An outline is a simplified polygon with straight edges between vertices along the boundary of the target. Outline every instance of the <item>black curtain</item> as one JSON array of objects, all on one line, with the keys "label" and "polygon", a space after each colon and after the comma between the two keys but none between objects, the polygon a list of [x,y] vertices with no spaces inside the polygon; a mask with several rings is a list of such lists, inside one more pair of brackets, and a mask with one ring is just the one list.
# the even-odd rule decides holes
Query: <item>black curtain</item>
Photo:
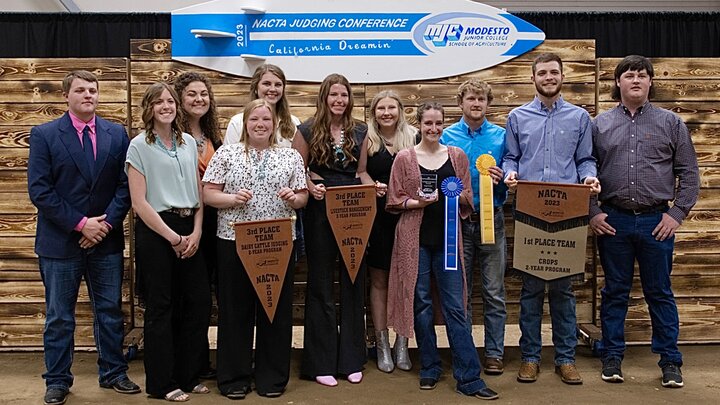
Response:
[{"label": "black curtain", "polygon": [[0,13],[0,28],[5,40],[0,40],[0,57],[31,57],[35,58],[58,57],[130,57],[130,39],[145,39],[170,38],[170,14],[166,13],[121,13]]},{"label": "black curtain", "polygon": [[[705,13],[659,12],[635,13],[576,13],[554,12],[516,12],[515,15],[535,25],[544,31],[548,39],[595,39],[597,57],[622,57],[628,54],[640,54],[650,57],[720,57],[720,12]],[[0,43],[0,57],[129,57],[129,39],[170,38],[170,13],[99,14],[91,13],[70,14],[66,13],[0,13],[0,26],[5,37]]]}]

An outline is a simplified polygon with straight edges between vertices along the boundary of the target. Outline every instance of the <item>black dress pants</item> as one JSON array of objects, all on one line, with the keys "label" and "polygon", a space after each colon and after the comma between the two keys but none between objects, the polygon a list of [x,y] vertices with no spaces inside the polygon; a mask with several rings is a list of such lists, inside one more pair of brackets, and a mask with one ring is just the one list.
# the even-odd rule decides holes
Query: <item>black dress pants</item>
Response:
[{"label": "black dress pants", "polygon": [[[136,247],[136,266],[140,269],[145,281],[146,303],[144,326],[144,360],[146,376],[146,393],[154,397],[161,397],[169,392],[179,388],[189,393],[199,382],[198,375],[203,364],[208,359],[202,355],[202,350],[207,334],[211,301],[204,259],[200,252],[187,259],[178,259],[169,242],[138,220],[135,227]],[[193,229],[193,217],[182,218],[176,214],[160,213],[161,217],[167,225],[181,235],[189,235]]]},{"label": "black dress pants", "polygon": [[[255,386],[259,394],[264,394],[284,391],[289,379],[292,338],[292,311],[295,259],[292,251],[272,324],[263,307],[240,259],[236,253],[236,242],[217,238],[219,289],[218,349],[217,356],[218,387],[223,395],[251,386],[253,375],[255,380]],[[254,363],[253,369],[253,339],[255,326],[257,328],[256,337]]]}]

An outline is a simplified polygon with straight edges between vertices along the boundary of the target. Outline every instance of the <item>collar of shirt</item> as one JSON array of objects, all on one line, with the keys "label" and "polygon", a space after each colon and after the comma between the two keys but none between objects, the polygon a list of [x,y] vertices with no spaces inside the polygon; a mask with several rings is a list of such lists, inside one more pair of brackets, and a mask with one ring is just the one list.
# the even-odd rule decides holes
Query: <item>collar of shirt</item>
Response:
[{"label": "collar of shirt", "polygon": [[94,115],[91,120],[87,122],[83,121],[72,113],[68,111],[71,121],[73,126],[76,130],[80,139],[82,140],[82,136],[83,130],[85,126],[89,126],[90,130],[90,138],[94,141],[96,125],[96,119]]},{"label": "collar of shirt", "polygon": [[531,103],[531,106],[539,111],[542,111],[549,114],[562,108],[565,102],[561,95],[553,104],[552,109],[548,109],[545,105],[539,98],[537,95],[536,95]]},{"label": "collar of shirt", "polygon": [[623,113],[631,118],[633,118],[638,115],[642,115],[644,111],[650,109],[652,105],[650,104],[649,100],[646,100],[646,102],[638,108],[634,116],[633,114],[632,114],[629,109],[620,102],[618,106],[622,111]]},{"label": "collar of shirt", "polygon": [[473,131],[462,116],[459,121],[459,124],[463,131],[473,138],[477,136],[481,135],[488,125],[488,120],[484,117],[483,122],[480,127]]}]

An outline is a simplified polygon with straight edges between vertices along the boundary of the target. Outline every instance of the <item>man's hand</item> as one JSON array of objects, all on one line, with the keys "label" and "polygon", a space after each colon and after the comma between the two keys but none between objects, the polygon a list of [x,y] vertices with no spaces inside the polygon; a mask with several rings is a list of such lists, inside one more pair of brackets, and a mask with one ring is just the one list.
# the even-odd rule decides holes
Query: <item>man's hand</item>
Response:
[{"label": "man's hand", "polygon": [[504,182],[508,187],[512,192],[516,189],[518,182],[517,177],[517,173],[518,172],[512,171],[508,173],[507,177]]},{"label": "man's hand", "polygon": [[600,213],[591,218],[589,224],[591,229],[595,235],[615,235],[616,230],[605,221],[609,214],[604,213]]},{"label": "man's hand", "polygon": [[652,234],[659,241],[663,241],[670,237],[674,236],[676,230],[680,225],[676,220],[666,213],[663,213],[661,221],[660,221],[653,231]]},{"label": "man's hand", "polygon": [[79,244],[82,249],[88,249],[96,245],[96,243],[92,242],[89,240],[84,236],[83,235],[79,241]]},{"label": "man's hand", "polygon": [[492,179],[494,185],[497,185],[502,179],[504,174],[501,168],[497,166],[493,166],[488,169],[488,171]]},{"label": "man's hand", "polygon": [[591,194],[595,195],[599,194],[601,190],[601,186],[599,180],[595,177],[589,176],[584,179],[584,184],[590,186],[591,190]]},{"label": "man's hand", "polygon": [[[95,244],[100,243],[109,232],[110,228],[104,221],[107,215],[103,213],[103,215],[96,217],[90,217],[85,224],[81,231],[83,238],[87,240],[87,242]],[[81,238],[81,248],[83,241]]]}]

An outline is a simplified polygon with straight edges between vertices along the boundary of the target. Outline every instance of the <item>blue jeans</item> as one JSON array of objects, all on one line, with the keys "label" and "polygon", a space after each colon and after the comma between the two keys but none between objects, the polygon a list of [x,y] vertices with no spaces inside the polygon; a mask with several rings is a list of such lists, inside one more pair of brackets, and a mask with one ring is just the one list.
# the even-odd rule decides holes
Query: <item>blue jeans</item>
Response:
[{"label": "blue jeans", "polygon": [[542,343],[541,338],[541,327],[545,292],[547,287],[552,327],[552,338],[555,349],[555,356],[554,361],[556,365],[571,364],[575,362],[575,348],[577,344],[576,323],[576,302],[570,278],[568,277],[553,280],[549,282],[528,274],[523,274],[523,282],[520,300],[521,307],[519,323],[521,332],[520,345],[522,362],[540,363]]},{"label": "blue jeans", "polygon": [[39,257],[40,272],[45,288],[46,309],[47,315],[43,334],[46,371],[43,375],[47,388],[67,389],[73,385],[73,376],[70,369],[73,361],[75,321],[75,310],[81,279],[85,278],[94,315],[93,329],[98,355],[99,383],[111,384],[125,377],[128,367],[122,351],[123,333],[123,314],[121,308],[121,291],[123,268],[123,253],[95,255],[90,248],[81,256],[75,258],[57,259],[45,257]]},{"label": "blue jeans", "polygon": [[504,335],[507,316],[505,301],[505,290],[504,281],[506,266],[506,246],[504,216],[503,209],[500,207],[495,209],[494,220],[495,244],[481,245],[480,232],[480,223],[467,220],[462,220],[464,259],[466,268],[468,324],[472,325],[472,313],[471,302],[473,287],[473,273],[475,258],[478,258],[481,273],[483,306],[484,317],[483,321],[485,329],[484,337],[485,357],[502,359],[504,352]]},{"label": "blue jeans", "polygon": [[445,271],[443,248],[433,249],[427,248],[421,245],[419,251],[418,274],[414,302],[414,327],[420,354],[421,367],[420,378],[431,378],[438,381],[442,373],[441,361],[437,347],[437,338],[434,326],[431,292],[431,279],[433,279],[438,291],[452,355],[453,375],[457,382],[457,390],[466,395],[472,394],[487,386],[480,376],[481,367],[477,351],[466,322],[465,305],[463,298],[463,277],[461,269],[454,271]]},{"label": "blue jeans", "polygon": [[674,241],[674,237],[659,242],[650,234],[662,218],[662,212],[637,215],[621,212],[605,205],[603,209],[609,216],[605,219],[616,231],[615,236],[602,236],[597,239],[602,267],[605,274],[605,285],[601,291],[602,300],[600,313],[602,325],[602,339],[600,343],[600,352],[603,359],[614,357],[622,359],[625,349],[624,326],[633,279],[635,259],[638,263],[643,294],[649,309],[652,327],[651,350],[660,355],[659,363],[661,367],[668,363],[682,364],[682,356],[677,345],[679,330],[679,318],[670,279]]}]

